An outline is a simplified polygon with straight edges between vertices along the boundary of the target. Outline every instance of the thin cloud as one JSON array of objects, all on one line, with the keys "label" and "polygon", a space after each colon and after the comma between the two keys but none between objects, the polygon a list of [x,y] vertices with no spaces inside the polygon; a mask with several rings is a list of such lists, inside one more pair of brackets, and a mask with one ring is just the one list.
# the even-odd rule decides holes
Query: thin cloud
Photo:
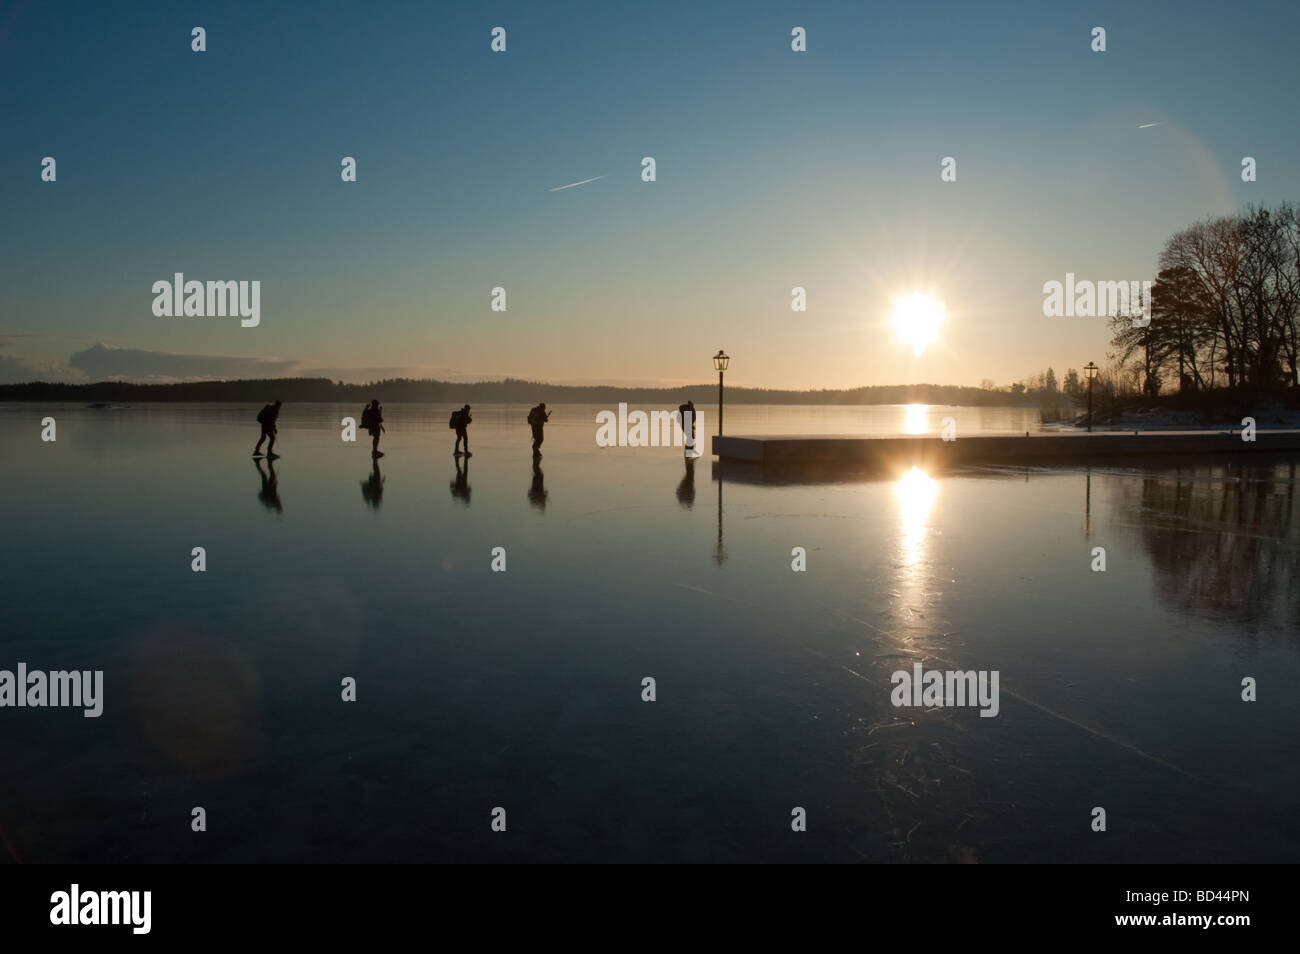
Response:
[{"label": "thin cloud", "polygon": [[558,187],[547,190],[550,192],[556,192],[565,190],[602,179],[609,175],[608,173],[598,176],[582,180]]},{"label": "thin cloud", "polygon": [[134,349],[108,347],[99,342],[92,347],[72,354],[68,360],[69,366],[92,380],[183,381],[278,377],[292,373],[299,362],[291,360],[212,355],[177,354]]},{"label": "thin cloud", "polygon": [[38,333],[0,332],[0,348],[7,347],[14,342],[30,338],[43,338],[48,336]]},{"label": "thin cloud", "polygon": [[24,359],[6,355],[0,354],[0,384],[23,383],[39,380],[42,376],[36,367]]},{"label": "thin cloud", "polygon": [[1140,124],[1138,128],[1141,129],[1149,128],[1157,126],[1162,125],[1162,122],[1156,122],[1154,123]]}]

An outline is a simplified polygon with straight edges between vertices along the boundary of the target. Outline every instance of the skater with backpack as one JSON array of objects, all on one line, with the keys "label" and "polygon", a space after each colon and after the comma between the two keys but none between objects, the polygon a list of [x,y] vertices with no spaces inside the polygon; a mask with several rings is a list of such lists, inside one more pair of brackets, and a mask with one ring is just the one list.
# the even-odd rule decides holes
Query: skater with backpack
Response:
[{"label": "skater with backpack", "polygon": [[258,458],[262,456],[261,451],[262,443],[269,438],[266,455],[268,459],[275,459],[279,456],[273,452],[277,431],[276,424],[281,407],[281,402],[278,398],[273,404],[265,405],[258,413],[256,419],[261,427],[261,434],[255,447],[253,457]]},{"label": "skater with backpack", "polygon": [[463,456],[467,457],[472,456],[468,449],[468,439],[467,428],[472,420],[470,413],[470,404],[465,404],[462,409],[452,412],[449,421],[449,428],[456,431],[456,439],[454,453],[455,458],[462,456],[461,443],[464,442],[464,448]]},{"label": "skater with backpack", "polygon": [[383,426],[382,407],[378,399],[374,399],[363,411],[361,417],[361,425],[372,437],[372,457],[377,458],[384,455],[378,449],[380,434],[386,430]]},{"label": "skater with backpack", "polygon": [[532,446],[534,459],[541,459],[540,447],[544,439],[543,429],[551,414],[546,411],[545,403],[540,403],[536,407],[532,408],[527,417],[527,421],[531,428],[533,441]]}]

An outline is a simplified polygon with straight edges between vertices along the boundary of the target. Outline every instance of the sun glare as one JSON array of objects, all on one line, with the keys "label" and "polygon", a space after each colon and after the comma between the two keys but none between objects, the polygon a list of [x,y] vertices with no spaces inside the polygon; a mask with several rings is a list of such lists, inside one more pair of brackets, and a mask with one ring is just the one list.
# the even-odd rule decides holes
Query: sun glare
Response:
[{"label": "sun glare", "polygon": [[911,435],[919,435],[926,433],[926,421],[928,405],[922,404],[908,404],[905,408],[903,427],[904,433]]},{"label": "sun glare", "polygon": [[910,297],[895,299],[891,322],[899,339],[912,347],[915,356],[919,357],[936,338],[945,310],[945,304],[914,291]]}]

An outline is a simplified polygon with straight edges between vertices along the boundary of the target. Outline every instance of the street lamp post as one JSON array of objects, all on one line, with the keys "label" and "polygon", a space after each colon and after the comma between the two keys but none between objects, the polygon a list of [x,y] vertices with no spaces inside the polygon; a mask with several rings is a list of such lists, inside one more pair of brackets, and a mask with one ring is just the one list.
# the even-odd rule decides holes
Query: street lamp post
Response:
[{"label": "street lamp post", "polygon": [[1087,429],[1089,433],[1092,431],[1092,396],[1093,380],[1097,374],[1099,369],[1091,360],[1083,369],[1086,378],[1088,383],[1088,400],[1087,404],[1088,408],[1087,415],[1088,424]]},{"label": "street lamp post", "polygon": [[729,357],[721,348],[718,353],[713,357],[713,362],[715,369],[719,372],[718,425],[718,435],[722,436],[723,420],[723,374],[727,370],[729,363]]}]

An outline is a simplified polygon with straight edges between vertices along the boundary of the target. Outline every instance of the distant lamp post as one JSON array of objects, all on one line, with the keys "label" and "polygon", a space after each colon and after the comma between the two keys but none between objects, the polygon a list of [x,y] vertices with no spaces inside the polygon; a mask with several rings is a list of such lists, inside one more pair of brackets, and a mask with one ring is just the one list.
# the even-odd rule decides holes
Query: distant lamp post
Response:
[{"label": "distant lamp post", "polygon": [[1088,432],[1092,432],[1092,397],[1093,379],[1097,376],[1099,369],[1091,360],[1083,369],[1085,377],[1088,383],[1088,398],[1087,403],[1088,409],[1087,414],[1088,426],[1087,428]]},{"label": "distant lamp post", "polygon": [[729,363],[729,357],[721,348],[718,353],[713,357],[713,363],[715,368],[719,374],[719,401],[718,421],[719,425],[718,434],[722,436],[723,418],[723,374],[727,370]]}]

